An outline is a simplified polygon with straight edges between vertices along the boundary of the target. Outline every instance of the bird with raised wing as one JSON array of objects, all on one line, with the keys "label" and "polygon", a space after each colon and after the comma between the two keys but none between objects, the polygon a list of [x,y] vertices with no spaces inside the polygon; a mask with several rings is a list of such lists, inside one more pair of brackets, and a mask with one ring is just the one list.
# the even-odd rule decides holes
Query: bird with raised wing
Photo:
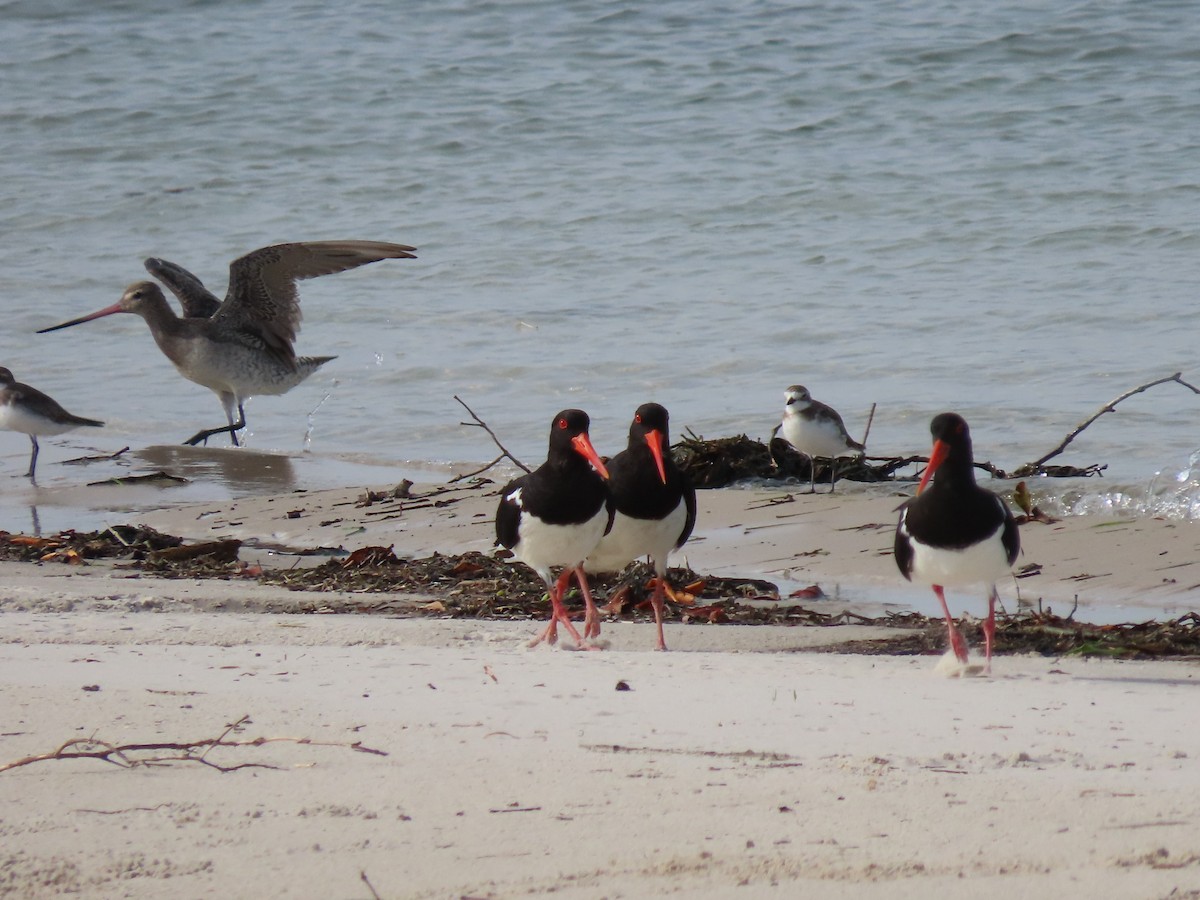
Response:
[{"label": "bird with raised wing", "polygon": [[199,431],[185,442],[194,445],[216,434],[228,433],[234,446],[239,444],[237,432],[246,426],[243,401],[257,394],[276,395],[286,393],[334,357],[296,356],[293,346],[301,321],[297,281],[341,272],[381,260],[415,258],[412,247],[386,242],[347,240],[279,244],[256,250],[231,262],[227,297],[214,309],[215,299],[198,278],[175,264],[155,259],[146,260],[146,267],[179,297],[186,315],[178,317],[155,282],[143,281],[130,285],[115,305],[37,332],[47,333],[118,313],[133,313],[145,319],[158,346],[184,377],[211,390],[221,399],[228,425]]}]

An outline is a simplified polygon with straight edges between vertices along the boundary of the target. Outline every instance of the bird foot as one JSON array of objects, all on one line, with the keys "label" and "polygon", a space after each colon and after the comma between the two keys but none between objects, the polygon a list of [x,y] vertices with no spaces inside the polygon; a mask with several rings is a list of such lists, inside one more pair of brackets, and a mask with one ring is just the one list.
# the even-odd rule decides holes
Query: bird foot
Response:
[{"label": "bird foot", "polygon": [[960,678],[975,677],[988,674],[986,667],[976,663],[968,663],[957,658],[952,650],[948,650],[941,658],[935,668],[935,672],[949,678]]},{"label": "bird foot", "polygon": [[598,638],[601,634],[601,621],[598,613],[594,607],[585,614],[583,635],[585,639]]}]

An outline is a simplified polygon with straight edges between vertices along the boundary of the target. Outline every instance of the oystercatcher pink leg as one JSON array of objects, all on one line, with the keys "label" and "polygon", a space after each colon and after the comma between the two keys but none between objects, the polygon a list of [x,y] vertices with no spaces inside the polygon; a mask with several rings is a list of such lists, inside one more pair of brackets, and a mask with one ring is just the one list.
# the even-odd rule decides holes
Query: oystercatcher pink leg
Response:
[{"label": "oystercatcher pink leg", "polygon": [[584,638],[598,638],[601,634],[601,622],[598,610],[591,593],[586,574],[583,566],[578,566],[573,570],[577,578],[585,604],[585,614],[584,621],[585,625]]},{"label": "oystercatcher pink leg", "polygon": [[988,616],[983,627],[985,642],[985,657],[986,669],[990,674],[991,668],[991,662],[995,631],[995,608],[999,598],[994,584],[989,594],[988,605]]},{"label": "oystercatcher pink leg", "polygon": [[932,588],[939,601],[944,614],[951,646],[958,661],[965,664],[968,660],[968,652],[966,643],[961,633],[957,628],[948,607],[945,597],[943,587],[935,584]]},{"label": "oystercatcher pink leg", "polygon": [[657,574],[655,588],[650,599],[655,619],[657,636],[656,650],[667,651],[663,629],[665,586],[665,566],[663,571]]},{"label": "oystercatcher pink leg", "polygon": [[557,639],[557,625],[560,621],[568,633],[578,645],[583,646],[584,640],[574,626],[562,602],[563,595],[568,585],[574,569],[564,569],[553,584],[549,584],[549,594],[552,610],[551,618],[545,629],[537,636],[529,642],[528,646],[533,647],[544,641],[550,645],[556,644]]}]

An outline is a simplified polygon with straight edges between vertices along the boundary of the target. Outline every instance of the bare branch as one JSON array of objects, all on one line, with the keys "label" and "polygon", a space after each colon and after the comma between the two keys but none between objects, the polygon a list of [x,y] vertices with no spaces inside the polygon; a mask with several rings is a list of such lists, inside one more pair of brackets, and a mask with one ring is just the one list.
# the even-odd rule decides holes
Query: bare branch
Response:
[{"label": "bare branch", "polygon": [[1072,441],[1103,414],[1114,412],[1117,405],[1132,396],[1164,383],[1175,382],[1199,395],[1200,389],[1182,379],[1181,374],[1177,372],[1172,375],[1154,380],[1126,391],[1103,406],[1090,417],[1080,423],[1052,450],[1035,461],[1022,466],[1014,473],[1014,477],[1025,477],[1032,474],[1036,474],[1047,461],[1061,454]]},{"label": "bare branch", "polygon": [[[309,738],[279,737],[262,737],[245,740],[227,740],[229,734],[251,720],[245,716],[228,725],[218,737],[185,742],[156,742],[116,745],[93,737],[68,740],[53,751],[29,756],[7,763],[0,764],[1,772],[43,761],[69,759],[94,759],[126,768],[175,762],[190,762],[203,764],[222,772],[231,772],[243,768],[276,768],[266,763],[243,763],[231,766],[222,766],[207,760],[207,755],[214,748],[258,747],[268,743],[284,742],[302,745],[333,747],[342,747],[369,754],[387,756],[385,751],[363,746],[360,742],[346,743],[315,741]],[[149,752],[161,753],[170,751],[175,754],[133,758],[128,754]]]},{"label": "bare branch", "polygon": [[484,429],[503,454],[486,467],[472,474],[478,474],[494,465],[502,459],[507,458],[528,474],[532,470],[510,453],[503,445],[489,426],[475,414],[473,410],[455,394],[453,398],[464,408],[474,421],[460,423],[465,426],[480,427]]},{"label": "bare branch", "polygon": [[869,414],[867,422],[861,442],[865,448],[867,444],[869,434],[878,403],[873,403]]}]

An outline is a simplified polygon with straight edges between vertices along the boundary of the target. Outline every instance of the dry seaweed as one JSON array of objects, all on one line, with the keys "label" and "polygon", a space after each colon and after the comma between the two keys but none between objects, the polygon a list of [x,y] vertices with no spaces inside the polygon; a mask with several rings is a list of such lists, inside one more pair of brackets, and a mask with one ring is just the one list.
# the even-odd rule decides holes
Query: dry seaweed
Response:
[{"label": "dry seaweed", "polygon": [[[411,559],[397,557],[392,547],[367,546],[316,567],[264,570],[237,560],[238,541],[219,541],[185,545],[181,539],[144,527],[114,526],[97,533],[66,531],[49,538],[0,533],[0,558],[40,562],[53,561],[82,564],[91,559],[121,559],[127,567],[168,578],[244,578],[316,594],[298,602],[281,601],[260,607],[266,612],[383,614],[410,617],[540,620],[548,615],[544,584],[526,567],[478,552]],[[833,607],[817,584],[793,593],[790,598],[821,602],[825,610],[783,602],[776,584],[759,579],[705,576],[684,567],[668,571],[666,613],[668,620],[731,625],[800,625],[816,627],[863,624],[904,630],[902,635],[835,645],[832,652],[899,654],[941,654],[946,648],[945,621],[914,613],[891,613],[874,619]],[[1193,612],[1170,621],[1093,625],[1040,610],[1012,615],[998,615],[996,653],[1034,653],[1050,657],[1071,654],[1129,659],[1200,658],[1200,614]],[[654,586],[654,571],[642,562],[616,577],[595,577],[591,583],[596,602],[610,619],[653,621],[649,599]],[[965,636],[975,644],[982,642],[980,622],[967,620],[958,623]],[[567,596],[567,606],[581,613],[583,605],[576,588]]]},{"label": "dry seaweed", "polygon": [[153,529],[142,526],[117,525],[97,532],[77,532],[69,529],[50,537],[32,536],[0,532],[0,559],[43,562],[56,561],[77,564],[90,559],[113,558],[143,559],[152,552],[180,546],[183,542],[181,538],[163,534]]}]

